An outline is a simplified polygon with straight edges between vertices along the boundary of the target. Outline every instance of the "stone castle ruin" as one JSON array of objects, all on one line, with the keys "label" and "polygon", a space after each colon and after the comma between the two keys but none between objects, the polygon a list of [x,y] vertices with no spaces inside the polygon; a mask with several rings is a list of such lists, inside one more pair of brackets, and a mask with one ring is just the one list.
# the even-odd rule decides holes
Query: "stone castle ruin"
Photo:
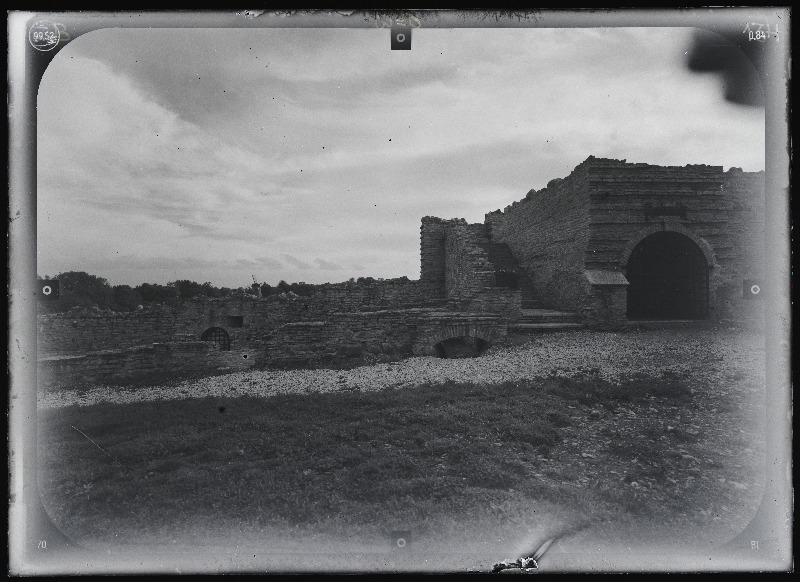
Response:
[{"label": "stone castle ruin", "polygon": [[327,285],[311,297],[283,296],[185,300],[180,308],[157,307],[124,314],[89,310],[38,316],[40,381],[45,386],[78,381],[118,381],[150,374],[237,370],[263,366],[308,366],[380,356],[423,355],[446,357],[470,356],[524,334],[579,328],[623,330],[634,325],[667,325],[676,322],[760,322],[764,305],[758,294],[764,275],[764,174],[704,165],[668,167],[589,157],[564,179],[557,179],[504,209],[488,213],[483,223],[469,224],[463,219],[421,218],[421,278]]}]

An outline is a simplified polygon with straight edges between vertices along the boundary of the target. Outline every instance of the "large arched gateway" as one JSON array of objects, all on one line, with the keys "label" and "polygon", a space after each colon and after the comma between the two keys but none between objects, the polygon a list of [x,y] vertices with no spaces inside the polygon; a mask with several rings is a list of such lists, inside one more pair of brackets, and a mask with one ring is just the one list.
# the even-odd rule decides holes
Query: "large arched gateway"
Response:
[{"label": "large arched gateway", "polygon": [[705,319],[708,314],[708,265],[705,255],[695,242],[685,235],[676,232],[662,231],[647,236],[636,245],[627,262],[626,276],[630,284],[627,291],[627,315],[629,319]]}]

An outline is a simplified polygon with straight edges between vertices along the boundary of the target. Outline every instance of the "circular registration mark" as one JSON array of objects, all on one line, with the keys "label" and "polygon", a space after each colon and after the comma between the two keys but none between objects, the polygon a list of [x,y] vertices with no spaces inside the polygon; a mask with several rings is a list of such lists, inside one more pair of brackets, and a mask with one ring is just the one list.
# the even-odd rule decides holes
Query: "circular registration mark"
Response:
[{"label": "circular registration mark", "polygon": [[750,290],[753,295],[755,295],[759,294],[761,290],[759,285],[755,285],[751,286]]},{"label": "circular registration mark", "polygon": [[47,51],[51,50],[57,46],[60,40],[60,32],[58,28],[55,24],[47,20],[39,20],[32,25],[29,31],[29,42],[36,50],[43,51]]}]

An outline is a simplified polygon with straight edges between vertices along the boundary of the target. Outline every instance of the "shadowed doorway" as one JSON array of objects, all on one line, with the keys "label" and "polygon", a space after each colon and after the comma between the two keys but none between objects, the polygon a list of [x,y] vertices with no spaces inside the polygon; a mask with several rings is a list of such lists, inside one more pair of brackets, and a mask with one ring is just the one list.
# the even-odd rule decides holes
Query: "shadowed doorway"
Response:
[{"label": "shadowed doorway", "polygon": [[689,237],[675,232],[657,232],[645,238],[634,248],[628,261],[626,275],[630,284],[627,291],[627,315],[629,319],[695,320],[708,318],[708,266],[703,252]]},{"label": "shadowed doorway", "polygon": [[436,344],[434,348],[438,357],[447,359],[476,357],[481,355],[489,346],[488,342],[482,339],[473,337],[456,337],[444,340]]}]

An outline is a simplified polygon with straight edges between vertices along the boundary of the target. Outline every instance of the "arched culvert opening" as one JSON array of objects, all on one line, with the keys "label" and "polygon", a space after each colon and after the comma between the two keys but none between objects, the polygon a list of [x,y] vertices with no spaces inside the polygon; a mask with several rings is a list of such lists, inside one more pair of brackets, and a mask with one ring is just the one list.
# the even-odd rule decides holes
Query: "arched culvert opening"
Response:
[{"label": "arched culvert opening", "polygon": [[212,341],[220,345],[220,349],[225,351],[230,350],[230,338],[228,334],[224,329],[217,327],[213,327],[208,329],[202,334],[201,339],[203,341]]},{"label": "arched culvert opening", "polygon": [[480,338],[465,336],[459,337],[449,338],[435,344],[434,348],[438,357],[447,359],[460,358],[467,358],[480,356],[490,345],[487,341]]},{"label": "arched culvert opening", "polygon": [[627,290],[627,315],[629,319],[706,319],[708,312],[708,265],[702,250],[687,236],[672,231],[663,231],[647,236],[634,248],[627,263],[626,276],[630,284]]}]

